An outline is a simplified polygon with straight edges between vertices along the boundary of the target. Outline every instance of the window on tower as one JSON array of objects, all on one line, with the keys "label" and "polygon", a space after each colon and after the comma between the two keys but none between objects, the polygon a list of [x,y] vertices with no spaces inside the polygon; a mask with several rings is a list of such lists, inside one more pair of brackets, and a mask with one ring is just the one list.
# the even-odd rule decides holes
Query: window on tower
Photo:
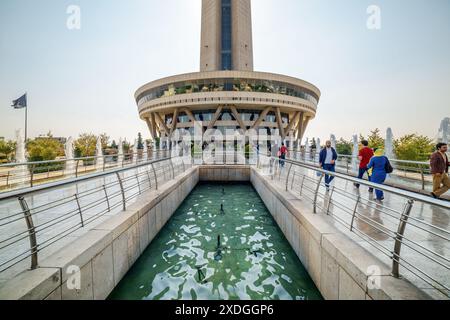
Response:
[{"label": "window on tower", "polygon": [[222,44],[221,42],[222,47],[221,54],[222,66],[222,70],[232,70],[232,19],[231,0],[222,0],[222,20],[221,18],[222,24]]}]

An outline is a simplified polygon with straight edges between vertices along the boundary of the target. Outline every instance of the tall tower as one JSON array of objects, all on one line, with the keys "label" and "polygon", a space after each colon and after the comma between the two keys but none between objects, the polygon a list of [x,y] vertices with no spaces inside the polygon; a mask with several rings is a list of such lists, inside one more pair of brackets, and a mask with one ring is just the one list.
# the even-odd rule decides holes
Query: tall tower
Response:
[{"label": "tall tower", "polygon": [[207,71],[232,70],[245,71],[253,71],[253,55],[252,32],[251,5],[251,0],[202,0],[202,21],[201,44],[201,54],[200,71]]},{"label": "tall tower", "polygon": [[253,58],[251,0],[202,0],[202,18],[200,72],[172,76],[147,83],[136,91],[135,97],[141,119],[145,121],[154,140],[158,138],[170,139],[177,138],[176,130],[182,129],[194,134],[196,126],[200,124],[203,130],[219,130],[224,136],[227,130],[261,130],[284,140],[289,148],[299,147],[308,124],[315,116],[321,93],[316,86],[300,79],[278,74],[254,71]]}]

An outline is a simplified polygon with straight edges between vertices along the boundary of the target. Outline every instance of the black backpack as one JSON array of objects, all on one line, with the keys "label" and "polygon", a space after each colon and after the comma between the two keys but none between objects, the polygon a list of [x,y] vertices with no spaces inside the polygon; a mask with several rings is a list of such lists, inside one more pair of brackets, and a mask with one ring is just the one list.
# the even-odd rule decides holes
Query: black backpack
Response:
[{"label": "black backpack", "polygon": [[386,156],[386,160],[385,169],[386,173],[390,174],[391,173],[395,170],[394,169],[391,164],[388,158]]}]

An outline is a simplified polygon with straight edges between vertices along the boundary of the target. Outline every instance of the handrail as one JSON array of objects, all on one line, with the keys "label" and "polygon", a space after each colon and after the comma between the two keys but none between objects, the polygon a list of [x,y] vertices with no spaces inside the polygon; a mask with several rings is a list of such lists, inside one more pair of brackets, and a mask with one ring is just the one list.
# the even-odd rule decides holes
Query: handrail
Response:
[{"label": "handrail", "polygon": [[0,165],[0,193],[9,190],[24,188],[26,186],[32,187],[37,184],[46,183],[57,180],[66,179],[74,176],[77,177],[88,174],[91,172],[104,172],[109,171],[114,168],[130,166],[136,163],[162,157],[168,157],[170,150],[156,150],[144,152],[128,153],[121,155],[117,154],[98,156],[92,156],[70,159],[61,159],[44,161],[17,163],[11,163]]},{"label": "handrail", "polygon": [[30,194],[35,193],[42,191],[61,187],[76,183],[95,179],[110,175],[116,174],[143,167],[171,159],[172,158],[160,158],[162,159],[153,160],[128,167],[115,169],[104,172],[95,173],[80,177],[76,178],[67,179],[38,186],[20,189],[2,193],[0,193],[0,201],[21,196],[26,194]]},{"label": "handrail", "polygon": [[[0,194],[0,205],[7,210],[0,217],[0,273],[13,267],[31,258],[31,269],[38,268],[39,253],[76,231],[82,229],[110,212],[123,211],[127,209],[127,204],[145,191],[158,189],[158,185],[174,179],[185,171],[180,169],[192,164],[189,158],[188,163],[184,163],[186,159],[181,157],[168,157],[144,162],[131,166],[92,174],[76,178],[62,180],[43,185],[16,190]],[[40,201],[35,202],[32,196],[46,194],[44,202]],[[62,187],[77,186],[69,192],[56,192]],[[168,171],[172,171],[170,175],[164,175]],[[16,268],[22,268],[19,272],[25,267],[21,265]],[[26,223],[26,230],[22,229]],[[50,229],[52,234],[47,234]],[[29,244],[24,243],[28,239]]]},{"label": "handrail", "polygon": [[[376,184],[340,173],[336,172],[331,172],[324,170],[319,167],[307,164],[302,162],[286,159],[285,162],[290,163],[327,175],[333,176],[354,183],[369,187],[370,188],[377,189],[381,190],[404,197],[409,198],[423,202],[432,205],[438,206],[446,209],[450,209],[450,202],[436,199],[420,194],[405,190],[385,185]],[[279,160],[278,158],[274,157],[274,159]]]},{"label": "handrail", "polygon": [[[450,297],[450,280],[442,276],[450,272],[450,258],[448,252],[441,248],[448,248],[450,241],[450,230],[448,225],[442,225],[433,221],[428,221],[413,211],[416,208],[423,211],[423,205],[430,206],[428,210],[438,209],[437,213],[433,210],[433,216],[437,214],[450,215],[450,202],[436,199],[420,194],[385,185],[377,184],[337,172],[330,172],[309,163],[264,155],[259,157],[269,159],[257,169],[267,172],[273,180],[278,180],[282,183],[281,188],[289,190],[289,182],[292,177],[290,190],[294,192],[298,197],[308,199],[311,205],[313,214],[325,214],[335,221],[336,225],[344,227],[344,231],[358,237],[363,240],[362,244],[375,248],[384,258],[388,258],[391,264],[392,275],[396,277],[413,275],[410,280],[421,281],[433,287],[446,296]],[[346,186],[356,184],[383,191],[393,196],[393,206],[389,207],[385,202],[374,201],[372,196],[365,196],[361,193],[349,191]],[[334,177],[336,182],[329,190],[322,185],[325,174]],[[402,209],[398,208],[399,203],[404,205]]]},{"label": "handrail", "polygon": [[[408,179],[410,181],[418,182],[421,184],[414,187],[414,189],[424,191],[432,185],[431,172],[431,167],[429,162],[423,161],[413,161],[407,160],[389,159],[394,168],[394,172],[389,175],[393,178],[392,183],[395,186],[403,186],[411,190],[412,186],[406,184],[404,179]],[[346,155],[338,154],[337,164],[337,168],[348,173],[358,174],[358,170],[353,165],[359,167],[360,159],[351,155]],[[293,159],[297,161],[296,156],[300,154],[300,160],[312,163],[317,163],[317,153],[308,153],[296,151],[292,151],[294,155]],[[312,159],[306,155],[313,155]]]},{"label": "handrail", "polygon": [[[93,156],[81,157],[77,158],[67,159],[67,158],[51,160],[40,161],[20,162],[22,163],[17,162],[13,162],[4,164],[0,164],[0,168],[4,167],[21,166],[35,165],[50,164],[57,164],[62,162],[77,161],[98,159],[105,158],[113,158],[121,156],[122,155],[117,154],[111,154],[113,155]],[[141,153],[137,152],[139,153],[127,153],[123,154],[124,157],[132,156],[137,155],[141,155]]]},{"label": "handrail", "polygon": [[[389,161],[394,162],[410,164],[425,165],[430,165],[430,163],[426,161],[419,161],[405,160],[390,158],[389,157]],[[358,157],[354,157],[353,155],[348,155],[338,154],[338,157],[345,158],[354,159],[358,159],[359,161]]]}]

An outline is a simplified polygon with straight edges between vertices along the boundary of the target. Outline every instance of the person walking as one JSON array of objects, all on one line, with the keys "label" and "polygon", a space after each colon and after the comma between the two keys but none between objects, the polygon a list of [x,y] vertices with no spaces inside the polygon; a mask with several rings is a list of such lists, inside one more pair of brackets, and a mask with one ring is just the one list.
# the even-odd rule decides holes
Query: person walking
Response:
[{"label": "person walking", "polygon": [[277,154],[278,162],[278,167],[281,168],[282,166],[281,153],[281,149],[279,146]]},{"label": "person walking", "polygon": [[[365,173],[366,174],[367,172],[368,178],[369,182],[370,180],[370,176],[368,172],[368,163],[369,165],[371,159],[374,155],[374,150],[368,147],[369,145],[368,141],[364,140],[360,143],[364,146],[363,147],[359,152],[359,157],[360,163],[359,168],[358,179],[363,179]],[[355,183],[356,188],[360,188],[360,184]],[[373,188],[369,188],[369,192],[373,194]]]},{"label": "person walking", "polygon": [[287,148],[284,143],[282,143],[282,147],[280,148],[280,152],[281,166],[283,167],[285,166],[285,162],[287,155],[288,151]]},{"label": "person walking", "polygon": [[[320,166],[323,170],[331,172],[335,172],[335,168],[336,162],[338,155],[336,151],[332,146],[331,141],[327,141],[326,144],[325,148],[322,149],[319,156],[319,162]],[[325,175],[325,184],[327,191],[329,191],[330,185],[333,180],[334,180],[334,176],[329,175]]]},{"label": "person walking", "polygon": [[[374,157],[372,157],[367,167],[370,177],[370,182],[383,185],[385,181],[388,173],[392,173],[393,169],[388,159],[384,154],[384,149],[377,149],[374,153]],[[376,199],[379,201],[384,201],[384,191],[376,189],[375,191],[376,195]]]},{"label": "person walking", "polygon": [[448,150],[448,145],[444,143],[439,143],[436,147],[437,151],[432,155],[430,162],[431,169],[431,173],[433,177],[433,192],[431,193],[434,198],[438,199],[450,189],[449,168],[450,163],[448,157],[446,153]]}]

